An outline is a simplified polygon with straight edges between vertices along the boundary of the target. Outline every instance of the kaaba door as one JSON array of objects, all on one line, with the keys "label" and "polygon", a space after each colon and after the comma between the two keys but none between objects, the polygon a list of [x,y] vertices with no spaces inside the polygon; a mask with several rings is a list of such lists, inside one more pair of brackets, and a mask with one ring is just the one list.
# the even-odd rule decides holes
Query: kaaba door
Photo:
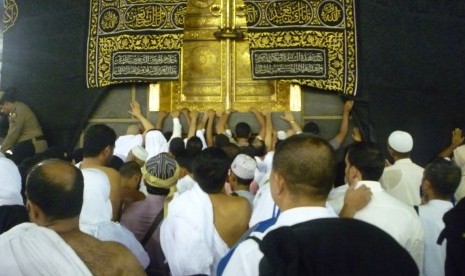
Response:
[{"label": "kaaba door", "polygon": [[[289,109],[289,83],[278,81],[251,80],[251,72],[250,59],[246,28],[245,7],[242,0],[189,0],[185,21],[184,40],[182,52],[181,75],[179,81],[160,82],[160,93],[164,109],[180,109],[184,107],[194,110],[202,111],[207,109],[224,110],[231,108],[241,111],[247,111],[251,106],[266,110],[281,111]],[[170,102],[165,101],[170,98]]]}]

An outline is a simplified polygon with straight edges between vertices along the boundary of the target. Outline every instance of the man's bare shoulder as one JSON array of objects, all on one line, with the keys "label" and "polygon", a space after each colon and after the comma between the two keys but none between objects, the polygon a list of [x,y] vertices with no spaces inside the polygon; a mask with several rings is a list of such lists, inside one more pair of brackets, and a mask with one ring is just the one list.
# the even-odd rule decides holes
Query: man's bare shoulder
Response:
[{"label": "man's bare shoulder", "polygon": [[115,242],[104,242],[84,233],[81,232],[70,235],[64,235],[62,237],[78,255],[87,266],[93,275],[145,275],[144,271],[135,257],[127,248],[120,244]]}]

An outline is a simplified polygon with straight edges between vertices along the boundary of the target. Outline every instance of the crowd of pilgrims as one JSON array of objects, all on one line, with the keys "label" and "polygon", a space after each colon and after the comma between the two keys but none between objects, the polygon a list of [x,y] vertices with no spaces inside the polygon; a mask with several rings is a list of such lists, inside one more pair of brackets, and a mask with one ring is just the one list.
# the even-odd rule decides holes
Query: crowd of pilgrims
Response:
[{"label": "crowd of pilgrims", "polygon": [[[159,113],[154,124],[143,115],[138,102],[131,102],[129,112],[141,122],[128,127],[126,134],[118,137],[113,129],[103,124],[93,124],[85,130],[82,148],[67,156],[58,151],[51,150],[24,161],[18,166],[4,156],[0,157],[0,275],[98,275],[102,274],[153,275],[465,275],[465,235],[454,240],[453,231],[443,231],[446,227],[464,224],[465,168],[465,147],[461,129],[452,131],[451,144],[423,169],[409,158],[415,142],[410,134],[400,129],[391,133],[386,146],[364,141],[357,127],[352,130],[352,144],[345,146],[342,170],[338,169],[335,151],[345,144],[353,101],[346,101],[343,108],[340,130],[333,139],[326,141],[319,136],[319,128],[314,122],[301,127],[290,112],[284,112],[281,117],[288,129],[276,130],[273,125],[272,113],[251,109],[260,131],[254,134],[249,124],[240,122],[230,129],[229,120],[235,112],[195,111],[184,110]],[[172,120],[172,132],[162,132],[165,120]],[[387,147],[389,156],[384,156],[382,147]]]}]

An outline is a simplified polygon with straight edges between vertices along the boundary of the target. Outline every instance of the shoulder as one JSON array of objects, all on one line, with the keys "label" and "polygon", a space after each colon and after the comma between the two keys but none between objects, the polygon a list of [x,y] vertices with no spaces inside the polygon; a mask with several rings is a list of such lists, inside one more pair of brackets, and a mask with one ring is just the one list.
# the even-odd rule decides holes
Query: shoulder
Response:
[{"label": "shoulder", "polygon": [[145,275],[142,268],[137,260],[134,256],[125,246],[121,244],[116,242],[107,241],[102,243],[101,249],[105,252],[112,256],[112,264],[119,274],[124,274],[131,273],[131,275]]}]

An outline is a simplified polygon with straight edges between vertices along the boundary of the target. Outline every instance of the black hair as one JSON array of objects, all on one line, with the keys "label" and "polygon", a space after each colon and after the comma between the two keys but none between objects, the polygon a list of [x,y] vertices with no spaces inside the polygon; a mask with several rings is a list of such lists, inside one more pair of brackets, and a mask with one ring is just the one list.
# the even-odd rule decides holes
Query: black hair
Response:
[{"label": "black hair", "polygon": [[221,192],[224,186],[228,173],[230,165],[230,161],[228,156],[222,149],[213,147],[203,150],[194,160],[192,166],[192,170],[195,181],[197,182],[203,191],[210,194],[219,193]]},{"label": "black hair", "polygon": [[302,130],[305,133],[313,134],[314,135],[318,135],[320,134],[320,130],[318,125],[314,122],[309,122],[305,124]]},{"label": "black hair", "polygon": [[230,142],[229,137],[224,134],[216,134],[215,137],[214,146],[221,148],[226,145],[231,143]]},{"label": "black hair", "polygon": [[87,128],[84,134],[83,153],[83,157],[95,157],[101,152],[108,146],[114,147],[116,139],[116,134],[114,130],[108,126],[104,124],[96,124]]},{"label": "black hair", "polygon": [[254,156],[265,156],[267,152],[266,150],[266,146],[264,141],[259,139],[254,139],[250,145],[253,149],[254,151]]},{"label": "black hair", "polygon": [[276,150],[274,155],[272,169],[275,172],[279,173],[284,179],[290,192],[294,194],[304,194],[313,198],[326,199],[334,183],[336,166],[334,151],[326,140],[306,134],[298,134],[290,137],[283,141]]},{"label": "black hair", "polygon": [[460,167],[445,159],[441,158],[437,158],[430,163],[424,170],[424,179],[430,181],[433,191],[438,195],[444,197],[450,198],[454,194],[460,183],[462,174]]},{"label": "black hair", "polygon": [[240,122],[236,124],[235,129],[235,134],[236,138],[249,138],[251,134],[251,129],[250,125],[244,122]]},{"label": "black hair", "polygon": [[130,178],[137,174],[140,175],[142,175],[141,169],[137,162],[133,161],[129,161],[125,163],[119,168],[119,172],[121,176],[122,177],[126,178]]},{"label": "black hair", "polygon": [[185,144],[182,138],[178,137],[172,138],[169,144],[169,152],[173,154],[176,157],[186,154],[186,151]]},{"label": "black hair", "polygon": [[203,146],[202,142],[200,138],[196,136],[192,136],[194,137],[191,137],[187,140],[186,147],[187,154],[193,157],[197,156],[202,150]]},{"label": "black hair", "polygon": [[360,172],[362,176],[362,180],[379,181],[383,173],[385,165],[385,160],[384,156],[382,152],[377,145],[371,142],[357,142],[359,143],[354,143],[348,146],[346,155],[351,167],[352,166],[356,167]]},{"label": "black hair", "polygon": [[[28,174],[26,182],[26,193],[29,200],[35,204],[51,219],[61,219],[72,218],[80,215],[83,202],[84,182],[82,172],[71,164],[65,161],[57,159],[49,159],[34,166]],[[59,168],[50,168],[52,165]]]}]

